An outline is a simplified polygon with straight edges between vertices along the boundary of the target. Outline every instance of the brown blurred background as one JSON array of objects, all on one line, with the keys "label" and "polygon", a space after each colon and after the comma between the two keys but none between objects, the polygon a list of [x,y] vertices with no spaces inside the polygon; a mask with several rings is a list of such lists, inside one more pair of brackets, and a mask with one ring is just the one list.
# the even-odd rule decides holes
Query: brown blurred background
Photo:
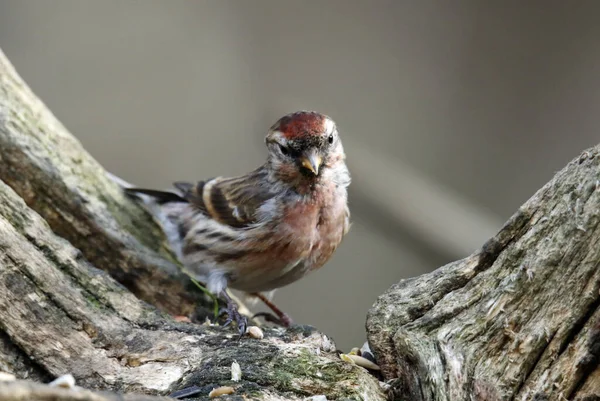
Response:
[{"label": "brown blurred background", "polygon": [[244,1],[0,0],[0,45],[22,76],[70,130],[108,170],[141,186],[167,187],[171,181],[242,173],[261,164],[266,154],[262,141],[267,128],[283,114],[300,109],[315,109],[330,115],[340,126],[354,179],[351,194],[354,228],[330,263],[321,271],[279,291],[274,299],[299,322],[311,324],[332,335],[342,349],[360,345],[364,340],[364,315],[379,294],[402,278],[424,273],[475,250],[530,196],[581,150],[598,143],[600,122],[600,2],[529,1],[288,1],[266,0]]}]

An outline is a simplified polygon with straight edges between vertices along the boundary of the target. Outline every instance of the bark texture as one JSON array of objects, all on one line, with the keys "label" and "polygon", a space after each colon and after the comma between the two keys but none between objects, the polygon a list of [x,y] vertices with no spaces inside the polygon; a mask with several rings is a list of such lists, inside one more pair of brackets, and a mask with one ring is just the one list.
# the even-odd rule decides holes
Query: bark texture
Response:
[{"label": "bark texture", "polygon": [[600,224],[600,146],[595,146],[571,162],[521,207],[505,226],[478,251],[466,258],[449,264],[427,275],[402,281],[380,296],[368,315],[367,326],[369,341],[386,378],[393,380],[395,393],[403,395],[399,399],[422,400],[585,400],[600,399],[600,371],[598,364],[600,345]]},{"label": "bark texture", "polygon": [[161,232],[150,216],[136,204],[127,200],[118,186],[110,180],[102,166],[90,156],[24,83],[4,55],[0,51],[0,179],[14,190],[27,204],[47,221],[54,232],[68,240],[81,251],[85,258],[96,266],[108,272],[140,298],[170,313],[188,315],[198,305],[210,305],[182,272],[170,252]]},{"label": "bark texture", "polygon": [[[190,386],[200,387],[197,399],[206,399],[214,386],[231,385],[236,391],[225,399],[250,399],[295,400],[314,395],[324,395],[331,399],[385,399],[378,381],[364,369],[340,360],[333,341],[307,326],[289,330],[265,329],[265,338],[261,340],[245,337],[240,340],[233,329],[216,326],[176,323],[166,312],[189,316],[199,303],[212,312],[212,305],[188,280],[169,251],[160,230],[151,217],[123,194],[102,169],[33,94],[0,52],[0,370],[15,374],[18,378],[46,382],[53,378],[70,373],[77,379],[77,385],[93,390],[160,395]],[[122,399],[115,395],[69,392],[19,382],[0,386],[1,399],[99,400]],[[231,367],[236,360],[242,371],[241,381],[232,382]]]}]

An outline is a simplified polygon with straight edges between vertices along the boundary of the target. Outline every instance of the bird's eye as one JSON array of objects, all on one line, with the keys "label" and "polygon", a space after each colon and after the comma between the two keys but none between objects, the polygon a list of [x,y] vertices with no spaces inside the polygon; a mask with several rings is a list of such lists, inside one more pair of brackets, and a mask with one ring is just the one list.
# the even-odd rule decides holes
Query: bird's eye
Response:
[{"label": "bird's eye", "polygon": [[330,134],[328,138],[329,145],[330,143],[331,145],[334,141],[334,135],[332,134]]},{"label": "bird's eye", "polygon": [[288,156],[290,153],[289,149],[285,146],[281,144],[278,144],[279,148],[281,152],[284,156]]}]

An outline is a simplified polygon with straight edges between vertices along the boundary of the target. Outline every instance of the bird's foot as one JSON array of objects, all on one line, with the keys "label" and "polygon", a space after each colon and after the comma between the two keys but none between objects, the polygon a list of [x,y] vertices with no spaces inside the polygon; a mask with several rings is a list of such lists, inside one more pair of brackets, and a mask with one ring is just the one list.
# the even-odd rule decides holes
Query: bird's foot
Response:
[{"label": "bird's foot", "polygon": [[222,293],[223,298],[225,299],[227,304],[226,307],[221,310],[220,315],[224,315],[227,314],[227,318],[222,327],[227,327],[234,321],[237,323],[240,336],[240,338],[246,333],[247,323],[247,318],[238,311],[238,306],[224,290]]},{"label": "bird's foot", "polygon": [[264,317],[265,321],[277,324],[286,328],[290,327],[294,323],[290,316],[285,313],[278,307],[268,298],[263,294],[258,292],[251,294],[258,298],[268,307],[272,310],[274,314],[267,312],[261,312],[254,315],[253,318],[258,317]]},{"label": "bird's foot", "polygon": [[294,323],[290,316],[285,313],[281,312],[281,314],[276,315],[272,313],[268,312],[260,312],[255,314],[252,318],[262,317],[265,321],[276,324],[283,327],[288,328]]}]

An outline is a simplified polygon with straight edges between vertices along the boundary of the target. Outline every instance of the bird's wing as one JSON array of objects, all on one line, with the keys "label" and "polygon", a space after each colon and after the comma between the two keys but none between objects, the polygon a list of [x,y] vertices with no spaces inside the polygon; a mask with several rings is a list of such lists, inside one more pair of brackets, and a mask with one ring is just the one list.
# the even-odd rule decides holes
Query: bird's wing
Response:
[{"label": "bird's wing", "polygon": [[216,178],[196,183],[178,182],[173,184],[181,193],[181,197],[197,208],[200,212],[220,223],[236,228],[243,228],[257,222],[256,211],[262,204],[273,196],[271,192],[260,184],[265,182],[264,172],[259,169],[248,175],[234,178]]}]

